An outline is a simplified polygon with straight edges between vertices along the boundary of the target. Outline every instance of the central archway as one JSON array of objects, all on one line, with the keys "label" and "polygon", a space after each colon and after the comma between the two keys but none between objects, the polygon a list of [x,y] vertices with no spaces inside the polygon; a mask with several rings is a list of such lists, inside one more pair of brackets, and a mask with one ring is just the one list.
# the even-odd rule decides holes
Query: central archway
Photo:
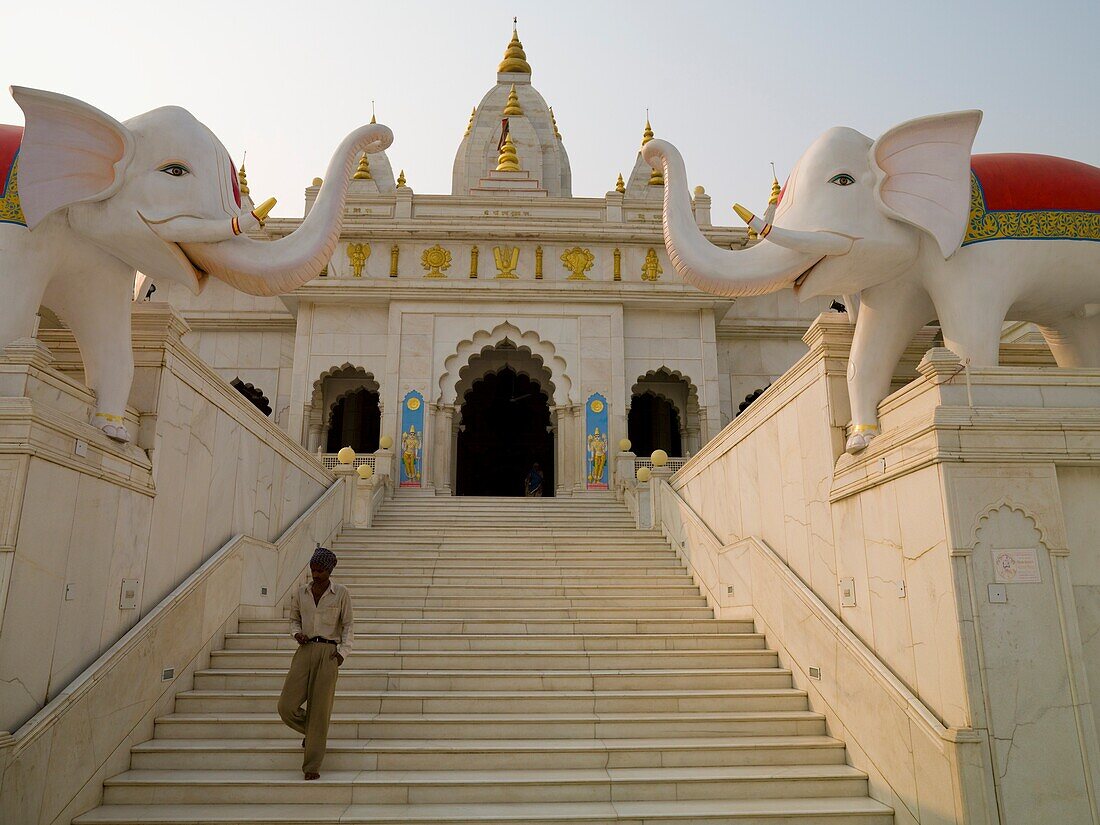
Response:
[{"label": "central archway", "polygon": [[481,377],[466,376],[463,381],[456,451],[455,493],[464,496],[524,496],[527,476],[536,462],[543,476],[543,496],[554,495],[554,435],[551,420],[550,404],[553,390],[548,384],[548,372],[538,359],[504,342],[496,348],[486,350],[472,360],[469,371]]}]

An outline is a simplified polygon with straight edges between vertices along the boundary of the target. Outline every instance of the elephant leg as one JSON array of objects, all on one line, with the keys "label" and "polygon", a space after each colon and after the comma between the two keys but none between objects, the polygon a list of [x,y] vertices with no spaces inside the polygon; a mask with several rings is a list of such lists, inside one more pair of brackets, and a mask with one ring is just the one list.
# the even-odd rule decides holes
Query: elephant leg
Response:
[{"label": "elephant leg", "polygon": [[134,369],[134,363],[131,339],[131,305],[133,294],[133,272],[125,273],[82,272],[67,274],[55,280],[46,294],[47,305],[58,313],[73,332],[84,362],[86,383],[96,394],[97,406],[91,422],[112,439],[122,442],[131,441],[123,418],[130,391]]},{"label": "elephant leg", "polygon": [[944,346],[956,353],[964,363],[974,366],[997,366],[999,361],[999,350],[1002,330],[1008,307],[989,302],[975,305],[956,300],[950,302],[951,309],[940,314],[939,318],[943,332]]},{"label": "elephant leg", "polygon": [[847,380],[852,417],[853,431],[846,444],[847,453],[861,452],[879,432],[877,406],[888,393],[895,368],[902,354],[916,333],[937,315],[928,294],[919,286],[892,282],[863,291],[848,366]]},{"label": "elephant leg", "polygon": [[1077,317],[1065,319],[1053,325],[1040,328],[1059,367],[1100,367],[1100,315],[1091,317]]},{"label": "elephant leg", "polygon": [[42,302],[47,282],[46,278],[36,275],[27,277],[10,261],[3,262],[4,272],[0,274],[0,293],[3,297],[0,301],[0,348],[18,339],[31,336],[34,331],[34,321]]}]

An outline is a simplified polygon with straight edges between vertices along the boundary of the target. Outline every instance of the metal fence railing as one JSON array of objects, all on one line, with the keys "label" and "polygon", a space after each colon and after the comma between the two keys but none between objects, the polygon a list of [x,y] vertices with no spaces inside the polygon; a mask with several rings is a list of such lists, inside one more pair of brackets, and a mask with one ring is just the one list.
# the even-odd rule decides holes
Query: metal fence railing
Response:
[{"label": "metal fence railing", "polygon": [[[665,466],[674,473],[678,470],[690,459],[684,457],[669,457]],[[649,457],[635,457],[634,462],[634,469],[636,474],[639,468],[644,467],[652,469],[654,465]]]},{"label": "metal fence railing", "polygon": [[[353,469],[365,464],[370,466],[372,471],[376,469],[375,464],[375,455],[357,455],[353,463]],[[323,466],[327,469],[332,470],[338,466],[339,462],[336,453],[325,453],[320,455]]]}]

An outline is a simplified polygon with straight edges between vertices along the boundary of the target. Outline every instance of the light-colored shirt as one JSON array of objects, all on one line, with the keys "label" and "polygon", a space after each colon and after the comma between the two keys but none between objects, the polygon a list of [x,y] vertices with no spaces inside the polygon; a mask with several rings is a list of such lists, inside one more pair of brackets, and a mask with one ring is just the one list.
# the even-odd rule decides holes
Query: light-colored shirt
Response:
[{"label": "light-colored shirt", "polygon": [[338,642],[337,651],[345,660],[353,648],[354,622],[350,593],[345,586],[330,580],[328,588],[315,604],[311,582],[300,585],[292,592],[290,615],[290,631],[292,636],[298,633],[303,633],[310,638],[318,636]]}]

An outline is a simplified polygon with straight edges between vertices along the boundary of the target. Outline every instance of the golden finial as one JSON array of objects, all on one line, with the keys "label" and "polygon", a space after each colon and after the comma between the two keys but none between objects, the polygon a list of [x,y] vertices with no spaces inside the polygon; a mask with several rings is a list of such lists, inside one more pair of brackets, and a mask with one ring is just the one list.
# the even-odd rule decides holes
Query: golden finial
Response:
[{"label": "golden finial", "polygon": [[364,152],[359,160],[357,169],[351,178],[354,180],[372,180],[372,177],[370,169],[368,155]]},{"label": "golden finial", "polygon": [[654,133],[649,120],[648,109],[647,112],[647,118],[645,128],[643,134],[643,139],[641,145],[643,146],[653,139]]},{"label": "golden finial", "polygon": [[522,73],[531,74],[532,70],[528,62],[517,32],[517,21],[514,17],[513,35],[506,49],[504,57],[498,67],[498,73]]},{"label": "golden finial", "polygon": [[555,136],[559,140],[561,140],[561,135],[558,129],[554,112],[552,107],[549,107],[549,111],[551,116],[552,124]]},{"label": "golden finial", "polygon": [[617,181],[615,185],[615,191],[621,194],[625,193],[626,189],[623,177],[621,171],[618,176]]},{"label": "golden finial", "polygon": [[464,136],[469,136],[471,132],[474,119],[476,115],[476,107],[473,107],[471,113],[469,121],[465,131]]},{"label": "golden finial", "polygon": [[250,192],[247,182],[245,166],[242,159],[242,165],[238,173],[239,192],[243,196],[248,196]]},{"label": "golden finial", "polygon": [[403,168],[399,173],[396,183],[398,188],[402,188],[406,186],[406,179],[405,174]]},{"label": "golden finial", "polygon": [[375,108],[375,102],[376,101],[372,100],[372,117],[370,123],[373,124],[377,123],[376,119]]},{"label": "golden finial", "polygon": [[515,84],[512,84],[508,96],[506,105],[503,111],[504,116],[513,116],[524,115],[520,106],[516,89]]},{"label": "golden finial", "polygon": [[774,163],[772,163],[773,177],[773,181],[771,191],[771,195],[768,204],[769,206],[778,204],[781,187],[776,177]]},{"label": "golden finial", "polygon": [[510,133],[506,137],[498,158],[498,164],[495,171],[502,172],[516,172],[521,171],[517,152]]}]

